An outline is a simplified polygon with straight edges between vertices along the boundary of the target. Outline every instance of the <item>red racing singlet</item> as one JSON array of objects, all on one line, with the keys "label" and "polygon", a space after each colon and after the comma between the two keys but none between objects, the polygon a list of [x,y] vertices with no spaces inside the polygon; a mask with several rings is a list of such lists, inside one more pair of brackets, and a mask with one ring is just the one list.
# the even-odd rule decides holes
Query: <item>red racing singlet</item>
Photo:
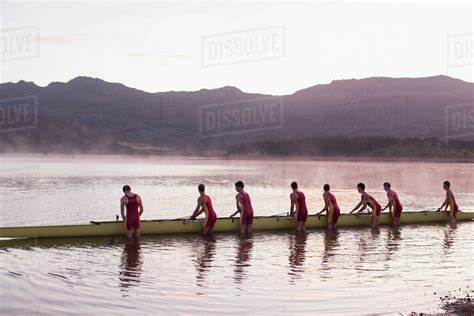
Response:
[{"label": "red racing singlet", "polygon": [[451,191],[449,200],[450,214],[450,216],[455,217],[456,217],[459,209],[454,197],[454,196]]},{"label": "red racing singlet", "polygon": [[329,192],[325,192],[326,194],[326,202],[328,206],[328,216],[327,221],[330,223],[337,223],[338,218],[340,214],[340,210],[337,203],[335,196],[331,193]]},{"label": "red racing singlet", "polygon": [[373,197],[366,193],[367,195],[367,205],[371,208],[373,212],[372,211],[373,216],[379,216],[381,212],[382,207],[381,206]]},{"label": "red racing singlet", "polygon": [[253,210],[250,197],[248,193],[246,192],[242,192],[241,195],[242,193],[243,212],[242,216],[247,218],[248,217],[253,217]]},{"label": "red racing singlet", "polygon": [[138,216],[138,209],[139,205],[137,197],[137,195],[132,196],[134,197],[126,196],[128,201],[126,205],[127,213],[127,217],[131,217]]},{"label": "red racing singlet", "polygon": [[139,204],[138,201],[137,195],[130,197],[126,195],[125,195],[127,199],[126,210],[126,229],[129,230],[136,229],[134,230],[140,229],[140,217],[138,211]]},{"label": "red racing singlet", "polygon": [[297,204],[296,217],[298,222],[306,222],[308,214],[307,208],[305,200],[305,196],[303,192],[299,191],[297,193],[298,197],[297,200]]},{"label": "red racing singlet", "polygon": [[217,216],[213,208],[212,202],[211,198],[207,195],[203,195],[204,200],[205,200],[203,204],[203,209],[205,213],[205,219],[203,224],[205,228],[206,227],[213,228],[216,222],[217,218]]},{"label": "red racing singlet", "polygon": [[[398,217],[400,217],[403,207],[400,202],[398,196],[395,191],[389,191],[392,193],[393,199],[392,205],[392,210],[393,216]],[[389,195],[389,193],[386,194]],[[389,198],[390,200],[390,195]]]}]

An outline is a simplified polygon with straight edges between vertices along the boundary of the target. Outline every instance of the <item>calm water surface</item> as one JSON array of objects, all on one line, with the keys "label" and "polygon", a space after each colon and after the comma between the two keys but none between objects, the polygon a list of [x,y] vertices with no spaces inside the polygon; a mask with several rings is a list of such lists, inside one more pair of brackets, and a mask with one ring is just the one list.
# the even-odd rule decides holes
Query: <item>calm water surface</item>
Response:
[{"label": "calm water surface", "polygon": [[[338,314],[432,312],[439,311],[439,296],[456,289],[473,285],[474,223],[460,223],[456,229],[441,225],[408,225],[396,230],[386,227],[373,231],[369,229],[340,229],[331,235],[322,230],[311,230],[308,235],[296,236],[291,232],[258,233],[242,238],[234,234],[218,234],[207,239],[196,235],[156,236],[144,237],[138,242],[127,242],[123,237],[86,239],[0,240],[0,313],[30,314],[34,313],[157,314],[232,314],[255,313],[284,315],[301,314]],[[0,159],[0,188],[2,192],[0,222],[2,226],[86,222],[90,220],[111,220],[118,212],[121,186],[127,183],[144,198],[146,219],[180,217],[191,213],[197,196],[195,187],[198,182],[205,182],[218,212],[223,217],[234,210],[234,181],[241,179],[246,183],[257,214],[273,214],[288,211],[289,182],[297,180],[306,194],[311,212],[321,209],[321,185],[331,183],[345,213],[359,201],[354,186],[359,181],[365,181],[369,192],[385,204],[385,196],[381,188],[383,181],[391,181],[407,210],[421,210],[439,206],[445,195],[439,183],[450,178],[459,204],[463,210],[474,210],[474,164],[456,164],[278,161],[249,161],[176,159],[44,158],[16,158]]]}]

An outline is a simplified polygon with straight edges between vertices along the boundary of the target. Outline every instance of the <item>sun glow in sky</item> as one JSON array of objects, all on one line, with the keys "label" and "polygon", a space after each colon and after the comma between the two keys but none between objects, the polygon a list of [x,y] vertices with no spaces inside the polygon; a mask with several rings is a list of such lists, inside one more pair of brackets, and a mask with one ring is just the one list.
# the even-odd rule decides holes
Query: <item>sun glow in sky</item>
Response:
[{"label": "sun glow in sky", "polygon": [[27,80],[43,86],[55,81],[67,81],[79,75],[95,77],[151,92],[175,90],[195,90],[233,85],[245,91],[276,94],[289,94],[312,85],[331,82],[336,79],[364,78],[375,76],[402,77],[422,77],[442,74],[473,82],[473,5],[469,2],[460,3],[316,2],[118,2],[89,2],[81,1],[31,2],[1,1],[0,36],[1,82]]}]

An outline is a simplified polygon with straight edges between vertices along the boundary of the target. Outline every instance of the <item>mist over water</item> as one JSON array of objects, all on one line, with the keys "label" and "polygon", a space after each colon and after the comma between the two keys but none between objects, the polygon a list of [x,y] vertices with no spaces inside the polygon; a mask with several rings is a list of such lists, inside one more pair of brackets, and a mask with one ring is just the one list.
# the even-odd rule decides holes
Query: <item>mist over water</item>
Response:
[{"label": "mist over water", "polygon": [[178,158],[78,157],[74,158],[60,157],[5,157],[0,160],[0,189],[4,193],[1,198],[2,205],[7,205],[0,216],[0,223],[4,226],[87,222],[91,220],[114,220],[119,211],[119,202],[124,184],[130,184],[133,191],[141,195],[145,206],[144,219],[177,218],[191,214],[198,196],[197,185],[204,182],[219,216],[227,216],[235,210],[235,196],[234,183],[238,180],[244,180],[246,190],[251,196],[256,215],[269,215],[289,211],[290,182],[297,181],[301,190],[306,194],[311,214],[323,208],[322,186],[329,182],[343,212],[349,212],[361,199],[355,188],[358,182],[365,182],[368,193],[372,195],[383,205],[388,201],[381,185],[387,180],[398,193],[405,210],[425,210],[439,207],[446,196],[441,184],[445,180],[451,180],[452,188],[461,210],[474,210],[474,165],[458,163],[328,161],[294,160],[241,160]]}]

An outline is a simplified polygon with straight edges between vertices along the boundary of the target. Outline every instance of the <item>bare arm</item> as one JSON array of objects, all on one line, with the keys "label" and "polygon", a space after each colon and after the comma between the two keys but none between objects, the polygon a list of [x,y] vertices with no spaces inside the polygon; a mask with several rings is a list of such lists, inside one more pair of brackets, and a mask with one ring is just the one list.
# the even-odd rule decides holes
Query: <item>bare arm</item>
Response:
[{"label": "bare arm", "polygon": [[383,211],[388,208],[389,208],[390,211],[392,211],[393,200],[393,196],[391,196],[391,195],[387,193],[388,201],[387,205],[381,210]]},{"label": "bare arm", "polygon": [[[357,210],[358,210],[360,206],[364,204],[363,201],[360,201],[357,205],[350,213],[351,214]],[[362,212],[361,211],[361,210],[357,212],[358,213]],[[363,209],[365,209],[364,207]]]},{"label": "bare arm", "polygon": [[358,214],[362,212],[368,208],[367,206],[367,202],[365,200],[364,202],[363,200],[361,209],[357,212]]},{"label": "bare arm", "polygon": [[139,215],[141,218],[142,213],[143,215],[144,209],[141,197],[139,195],[138,197],[137,201],[138,199],[139,209]]},{"label": "bare arm", "polygon": [[450,203],[449,202],[452,198],[452,193],[449,191],[447,191],[446,195],[446,199],[444,203],[445,204],[445,208],[444,211],[447,211],[448,207]]},{"label": "bare arm", "polygon": [[192,219],[194,219],[198,216],[203,213],[204,209],[202,207],[203,202],[202,204],[201,198],[198,198],[197,203],[197,205],[192,215],[191,216]]},{"label": "bare arm", "polygon": [[242,199],[240,194],[237,194],[236,197],[236,206],[237,210],[229,217],[234,217],[236,214],[241,213],[242,215],[243,210],[242,203]]},{"label": "bare arm", "polygon": [[120,207],[122,219],[125,220],[126,216],[125,215],[125,203],[123,197],[120,201]]},{"label": "bare arm", "polygon": [[325,205],[321,211],[316,214],[317,215],[319,215],[328,210],[327,198],[325,193],[323,193],[323,198]]},{"label": "bare arm", "polygon": [[291,202],[290,209],[290,216],[294,216],[294,213],[298,206],[297,205],[296,199],[297,201],[297,199],[294,193],[291,193],[290,196],[290,204]]},{"label": "bare arm", "polygon": [[441,206],[439,207],[437,211],[441,211],[442,208],[445,207],[445,210],[443,211],[446,211],[449,203],[448,200],[449,196],[447,191],[446,193],[446,197],[445,200]]},{"label": "bare arm", "polygon": [[[352,213],[356,211],[358,209],[357,214],[361,213],[363,211],[367,208],[368,198],[367,194],[363,193],[361,196],[361,200],[358,204],[350,213]],[[361,206],[363,207],[359,209],[360,206],[361,207]]]},{"label": "bare arm", "polygon": [[[361,206],[359,205],[363,206],[358,210],[357,214],[359,214],[368,208],[368,196],[365,192],[364,194],[362,194],[360,203],[357,205]],[[356,208],[357,210],[357,207]]]}]

